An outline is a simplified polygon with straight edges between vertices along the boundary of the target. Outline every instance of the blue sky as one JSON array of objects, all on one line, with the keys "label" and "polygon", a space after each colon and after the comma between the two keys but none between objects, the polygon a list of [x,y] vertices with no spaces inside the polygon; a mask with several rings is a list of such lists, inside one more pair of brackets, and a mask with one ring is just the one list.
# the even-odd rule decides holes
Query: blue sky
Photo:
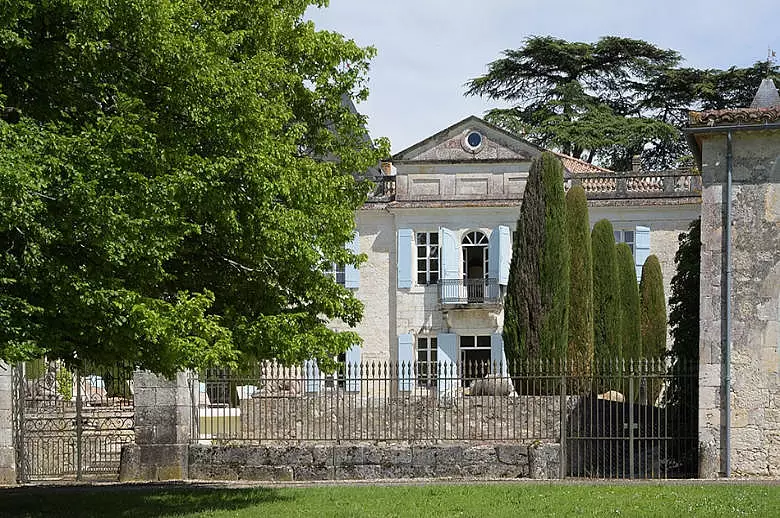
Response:
[{"label": "blue sky", "polygon": [[357,109],[369,117],[368,128],[372,137],[389,137],[395,153],[470,115],[482,116],[486,109],[497,105],[493,102],[463,96],[465,81],[485,73],[487,63],[499,58],[501,50],[520,47],[529,35],[550,35],[572,41],[594,41],[605,35],[616,35],[646,40],[661,47],[677,50],[685,60],[684,65],[702,68],[727,68],[731,66],[746,66],[766,58],[768,46],[780,53],[780,0],[741,0],[726,2],[722,0],[481,0],[331,0],[329,8],[320,9],[310,8],[307,15],[318,27],[339,32],[364,46],[373,45],[379,53],[372,62],[369,85],[370,98]]}]

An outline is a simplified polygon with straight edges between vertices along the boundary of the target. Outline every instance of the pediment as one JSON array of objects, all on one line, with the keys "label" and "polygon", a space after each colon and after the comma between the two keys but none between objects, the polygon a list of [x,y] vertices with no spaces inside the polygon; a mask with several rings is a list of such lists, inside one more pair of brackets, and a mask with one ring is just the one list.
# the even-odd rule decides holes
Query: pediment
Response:
[{"label": "pediment", "polygon": [[422,141],[394,155],[393,160],[398,161],[458,161],[493,160],[530,160],[534,157],[539,155],[542,151],[532,144],[509,133],[475,116],[471,116]]}]

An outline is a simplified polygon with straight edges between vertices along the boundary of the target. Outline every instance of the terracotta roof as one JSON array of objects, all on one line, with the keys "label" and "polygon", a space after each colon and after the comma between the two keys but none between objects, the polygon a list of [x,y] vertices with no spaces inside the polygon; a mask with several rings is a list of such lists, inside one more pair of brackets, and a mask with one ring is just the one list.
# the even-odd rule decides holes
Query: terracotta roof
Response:
[{"label": "terracotta roof", "polygon": [[740,108],[694,112],[689,113],[690,126],[713,126],[721,124],[757,124],[775,122],[780,121],[780,96],[772,79],[764,78],[760,85],[749,108]]},{"label": "terracotta roof", "polygon": [[554,154],[559,157],[565,169],[571,173],[588,173],[609,172],[613,172],[608,169],[600,167],[577,158],[561,153],[553,151]]},{"label": "terracotta roof", "polygon": [[721,124],[757,124],[775,122],[780,121],[780,106],[766,108],[744,108],[717,110],[713,110],[698,112],[689,112],[690,126],[713,126]]}]

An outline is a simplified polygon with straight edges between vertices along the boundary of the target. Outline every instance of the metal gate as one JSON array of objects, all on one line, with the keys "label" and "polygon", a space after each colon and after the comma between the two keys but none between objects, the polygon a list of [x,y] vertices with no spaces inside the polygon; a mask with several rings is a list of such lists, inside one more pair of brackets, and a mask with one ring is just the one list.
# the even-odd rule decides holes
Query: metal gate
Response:
[{"label": "metal gate", "polygon": [[40,361],[19,364],[14,371],[14,405],[13,410],[18,482],[49,480],[118,480],[121,446],[134,441],[134,414],[132,390],[132,368],[118,366],[106,367],[84,365],[70,369],[61,363]]},{"label": "metal gate", "polygon": [[640,479],[695,478],[698,472],[697,401],[698,368],[694,362],[679,362],[670,366],[661,360],[609,365],[594,376],[593,383],[605,391],[601,395],[585,396],[578,399],[570,410],[561,443],[565,449],[566,475],[573,477],[600,478],[636,478]]}]

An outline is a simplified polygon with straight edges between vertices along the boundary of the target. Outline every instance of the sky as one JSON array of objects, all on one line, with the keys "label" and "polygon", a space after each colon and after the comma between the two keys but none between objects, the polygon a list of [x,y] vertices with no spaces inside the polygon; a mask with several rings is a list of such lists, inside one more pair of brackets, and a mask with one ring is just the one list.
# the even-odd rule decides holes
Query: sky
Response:
[{"label": "sky", "polygon": [[658,46],[678,51],[684,59],[683,65],[699,68],[723,68],[748,66],[767,57],[767,48],[773,48],[780,56],[780,0],[409,0],[330,0],[330,6],[322,9],[310,8],[306,14],[319,28],[336,31],[364,46],[374,46],[377,50],[369,75],[369,99],[358,105],[358,111],[368,116],[368,129],[372,138],[389,137],[394,154],[471,115],[483,116],[486,110],[500,105],[496,101],[464,96],[464,83],[487,72],[488,63],[501,57],[502,50],[519,48],[527,36],[549,35],[571,41],[594,42],[606,34],[645,40]]}]

